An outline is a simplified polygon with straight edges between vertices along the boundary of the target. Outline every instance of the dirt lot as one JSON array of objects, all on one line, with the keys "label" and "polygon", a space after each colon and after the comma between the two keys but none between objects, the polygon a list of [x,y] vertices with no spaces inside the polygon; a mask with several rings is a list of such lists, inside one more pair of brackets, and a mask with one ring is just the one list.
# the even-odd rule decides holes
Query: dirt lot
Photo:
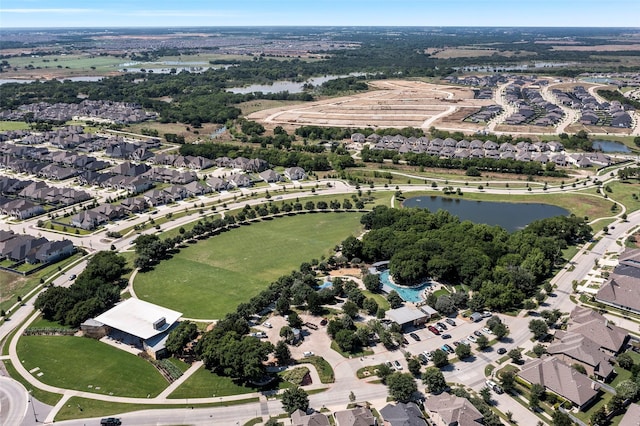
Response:
[{"label": "dirt lot", "polygon": [[[416,81],[387,80],[369,83],[373,90],[355,95],[296,105],[258,111],[249,115],[249,119],[259,121],[270,127],[278,125],[289,126],[311,125],[345,127],[412,127],[428,128],[440,118],[456,112],[463,108],[471,108],[476,109],[494,102],[490,100],[473,100],[473,91],[468,88],[433,84]],[[483,126],[475,126],[472,130],[480,130]]]}]

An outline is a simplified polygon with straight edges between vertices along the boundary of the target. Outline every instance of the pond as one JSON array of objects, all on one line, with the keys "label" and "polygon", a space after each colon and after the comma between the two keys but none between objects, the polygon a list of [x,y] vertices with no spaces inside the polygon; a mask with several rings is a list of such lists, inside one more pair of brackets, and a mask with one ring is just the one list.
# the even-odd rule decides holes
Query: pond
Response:
[{"label": "pond", "polygon": [[631,151],[627,146],[621,143],[616,141],[602,140],[595,140],[592,145],[593,149],[606,153],[630,153]]},{"label": "pond", "polygon": [[490,225],[498,225],[511,232],[521,229],[533,221],[556,216],[566,216],[570,213],[561,207],[538,203],[515,203],[480,201],[434,196],[411,197],[404,201],[403,206],[410,207],[426,208],[433,212],[443,209],[458,217],[463,221],[468,220],[475,223],[482,223]]}]

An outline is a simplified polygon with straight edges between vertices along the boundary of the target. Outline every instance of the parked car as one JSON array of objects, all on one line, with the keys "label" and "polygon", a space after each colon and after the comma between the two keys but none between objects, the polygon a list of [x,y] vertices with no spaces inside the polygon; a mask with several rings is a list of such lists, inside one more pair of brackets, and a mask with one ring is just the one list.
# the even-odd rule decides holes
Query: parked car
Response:
[{"label": "parked car", "polygon": [[267,322],[264,322],[262,325],[267,328],[272,328],[272,327],[271,323]]},{"label": "parked car", "polygon": [[419,360],[423,365],[427,364],[429,359],[422,353],[421,353],[417,356]]},{"label": "parked car", "polygon": [[303,356],[306,357],[310,357],[314,356],[314,352],[310,351],[305,351],[304,353],[303,351]]},{"label": "parked car", "polygon": [[121,420],[118,418],[108,417],[110,418],[102,418],[100,422],[101,425],[116,426],[118,426],[122,424]]},{"label": "parked car", "polygon": [[410,335],[414,340],[419,341],[421,340],[419,336],[414,332],[411,332]]},{"label": "parked car", "polygon": [[393,364],[389,361],[387,361],[389,360],[385,361],[385,365],[391,369],[392,370],[394,370],[394,368]]},{"label": "parked car", "polygon": [[423,350],[423,353],[427,359],[427,360],[431,360],[432,357],[431,352],[425,350],[424,352]]},{"label": "parked car", "polygon": [[73,280],[76,279],[76,274],[72,274],[69,276],[69,280]]},{"label": "parked car", "polygon": [[488,318],[492,316],[492,313],[489,311],[484,311],[482,314],[482,315],[484,318]]},{"label": "parked car", "polygon": [[393,364],[396,370],[402,370],[403,368],[399,361],[394,359]]},{"label": "parked car", "polygon": [[481,331],[477,330],[475,332],[474,330],[474,335],[479,337],[483,335]]},{"label": "parked car", "polygon": [[483,332],[487,334],[493,334],[493,332],[487,327],[483,327],[482,329],[482,333]]},{"label": "parked car", "polygon": [[304,325],[313,330],[317,330],[318,328],[319,327],[315,324],[310,322],[305,322]]},{"label": "parked car", "polygon": [[486,382],[486,386],[498,394],[500,394],[504,393],[503,389],[496,383],[495,382],[491,380],[487,380]]},{"label": "parked car", "polygon": [[442,334],[441,337],[443,339],[447,339],[451,338],[451,335],[449,334]]},{"label": "parked car", "polygon": [[499,354],[502,355],[506,353],[508,351],[504,348],[502,347],[497,350],[498,355]]},{"label": "parked car", "polygon": [[449,325],[454,326],[456,325],[455,321],[452,319],[448,318],[444,320],[449,324]]},{"label": "parked car", "polygon": [[428,327],[429,331],[430,331],[436,335],[438,335],[440,334],[439,330],[435,327],[431,325],[429,326]]},{"label": "parked car", "polygon": [[441,322],[437,322],[436,325],[437,327],[440,331],[447,330],[447,326],[443,323]]},{"label": "parked car", "polygon": [[453,354],[455,352],[453,348],[450,345],[446,344],[441,347],[442,350],[451,354]]},{"label": "parked car", "polygon": [[472,335],[471,335],[467,337],[467,340],[473,343],[474,343],[478,340]]},{"label": "parked car", "polygon": [[320,322],[320,325],[323,326],[327,325],[328,321],[327,318],[323,318]]}]

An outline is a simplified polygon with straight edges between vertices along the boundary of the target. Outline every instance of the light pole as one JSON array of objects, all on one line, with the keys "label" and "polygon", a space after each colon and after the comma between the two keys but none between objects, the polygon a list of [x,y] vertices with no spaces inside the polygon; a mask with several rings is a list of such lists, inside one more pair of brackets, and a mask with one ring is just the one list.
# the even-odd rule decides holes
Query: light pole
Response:
[{"label": "light pole", "polygon": [[33,400],[32,390],[29,390],[29,401],[31,404],[33,412],[34,418],[34,420],[37,424],[38,420],[37,417]]}]

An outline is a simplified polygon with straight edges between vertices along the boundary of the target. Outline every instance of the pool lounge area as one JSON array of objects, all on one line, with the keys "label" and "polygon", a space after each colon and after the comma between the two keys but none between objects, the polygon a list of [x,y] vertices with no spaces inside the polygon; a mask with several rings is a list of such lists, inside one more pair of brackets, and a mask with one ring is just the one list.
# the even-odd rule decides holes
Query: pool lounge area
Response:
[{"label": "pool lounge area", "polygon": [[415,287],[409,287],[399,286],[392,282],[390,278],[390,273],[388,269],[386,269],[379,274],[382,285],[382,289],[385,293],[389,293],[390,291],[395,290],[400,295],[402,299],[408,302],[417,303],[421,302],[425,299],[423,295],[425,289],[432,285],[428,282]]}]

